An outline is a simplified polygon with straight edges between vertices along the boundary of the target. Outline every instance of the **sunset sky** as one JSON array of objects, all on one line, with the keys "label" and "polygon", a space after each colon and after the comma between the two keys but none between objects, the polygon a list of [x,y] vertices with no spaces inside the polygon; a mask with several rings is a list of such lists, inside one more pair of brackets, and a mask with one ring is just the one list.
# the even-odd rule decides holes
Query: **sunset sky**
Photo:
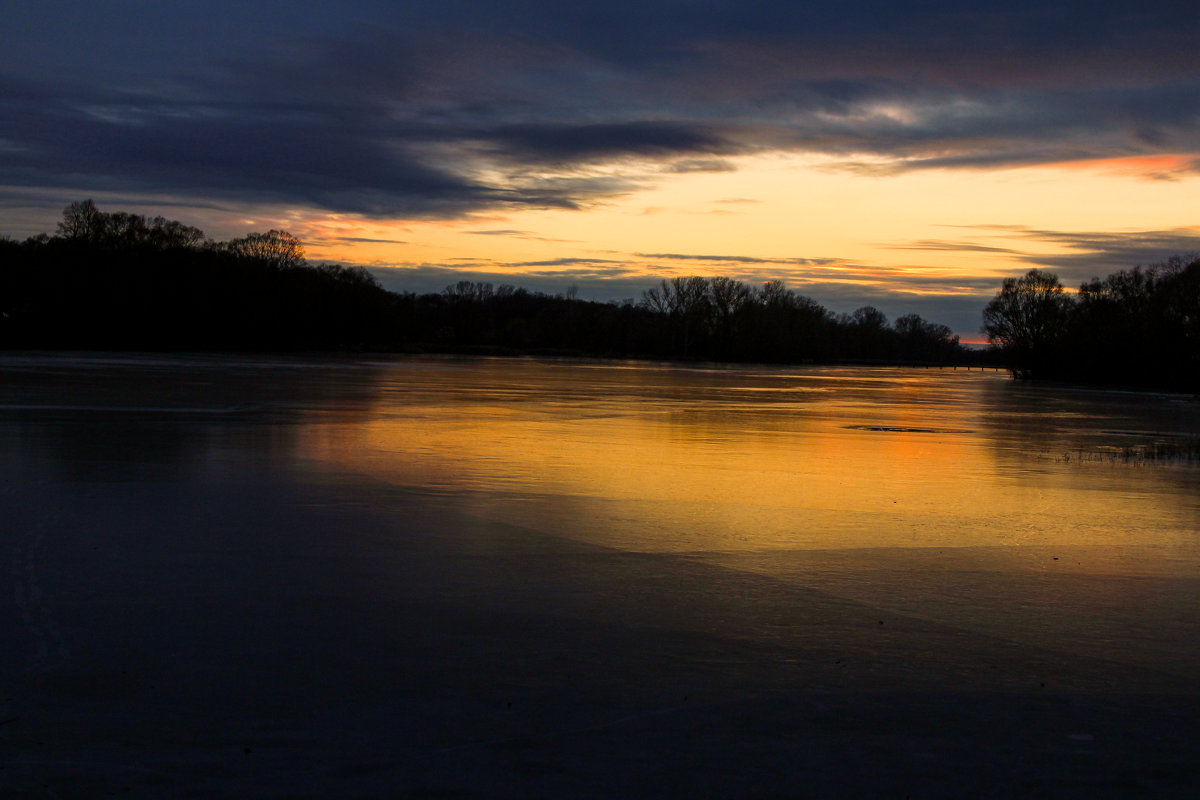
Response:
[{"label": "sunset sky", "polygon": [[1056,271],[1067,285],[1200,248],[1200,14],[1190,2],[763,2],[477,0],[312,2],[45,2],[9,7],[0,37],[0,233],[17,239],[52,229],[67,202],[91,197],[102,208],[178,218],[219,239],[280,227],[303,238],[310,259],[368,266],[390,290],[434,291],[464,277],[558,293],[574,285],[582,298],[635,299],[662,276],[721,274],[755,282],[777,278],[839,313],[872,303],[892,318],[913,311],[977,340],[981,309],[1004,279],[1036,266]]}]

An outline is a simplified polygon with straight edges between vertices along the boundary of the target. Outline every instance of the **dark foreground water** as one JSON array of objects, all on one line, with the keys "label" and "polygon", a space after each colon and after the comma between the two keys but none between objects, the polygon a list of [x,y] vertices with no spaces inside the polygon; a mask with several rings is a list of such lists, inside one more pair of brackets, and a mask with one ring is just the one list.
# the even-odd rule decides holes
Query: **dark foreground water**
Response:
[{"label": "dark foreground water", "polygon": [[1140,461],[1140,448],[1200,432],[1200,406],[1191,398],[1021,386],[996,373],[870,369],[730,369],[508,360],[424,359],[385,361],[0,355],[0,725],[0,797],[1185,797],[1200,793],[1200,464]]}]

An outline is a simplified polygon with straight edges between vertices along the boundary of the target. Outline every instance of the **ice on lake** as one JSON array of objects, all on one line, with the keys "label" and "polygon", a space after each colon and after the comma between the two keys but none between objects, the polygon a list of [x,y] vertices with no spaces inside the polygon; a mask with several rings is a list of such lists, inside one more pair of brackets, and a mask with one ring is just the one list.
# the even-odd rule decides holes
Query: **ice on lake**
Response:
[{"label": "ice on lake", "polygon": [[347,359],[8,354],[0,357],[0,507],[9,599],[1,606],[0,741],[6,779],[24,796],[460,796],[503,797],[998,795],[1110,796],[1187,794],[1200,783],[1196,675],[1200,673],[1200,464],[1138,459],[1139,448],[1200,432],[1195,398],[1015,384],[1002,372],[873,368],[782,368],[457,358]]}]

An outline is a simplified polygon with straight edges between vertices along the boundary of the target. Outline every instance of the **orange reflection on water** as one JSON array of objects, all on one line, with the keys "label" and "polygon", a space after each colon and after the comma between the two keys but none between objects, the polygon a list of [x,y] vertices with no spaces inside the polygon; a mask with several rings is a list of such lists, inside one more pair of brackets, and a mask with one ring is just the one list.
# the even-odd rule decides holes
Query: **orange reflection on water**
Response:
[{"label": "orange reflection on water", "polygon": [[1115,545],[1176,542],[1194,521],[1176,501],[1144,503],[1145,493],[1161,489],[1151,472],[1132,473],[1019,459],[1026,444],[1008,442],[986,398],[1007,379],[995,374],[889,370],[762,370],[607,367],[525,361],[480,361],[394,375],[367,419],[317,426],[304,445],[309,456],[401,486],[438,495],[487,519],[525,526],[555,535],[628,550],[685,552],[890,547],[1036,546],[1058,543]]},{"label": "orange reflection on water", "polygon": [[[1184,465],[1143,465],[1061,458],[1085,443],[1140,423],[1160,431],[1174,412],[1171,403],[1152,405],[1113,394],[1021,388],[995,373],[850,369],[764,370],[470,361],[399,370],[385,379],[365,417],[311,426],[302,447],[326,466],[370,476],[456,508],[462,530],[441,532],[484,557],[527,546],[536,554],[552,540],[627,551],[673,554],[727,571],[763,577],[754,587],[795,587],[797,600],[848,603],[869,623],[969,632],[1036,652],[1062,651],[1186,682],[1200,666],[1195,646],[1200,608],[1200,470]],[[786,625],[754,628],[748,635],[766,640],[806,634]]]}]

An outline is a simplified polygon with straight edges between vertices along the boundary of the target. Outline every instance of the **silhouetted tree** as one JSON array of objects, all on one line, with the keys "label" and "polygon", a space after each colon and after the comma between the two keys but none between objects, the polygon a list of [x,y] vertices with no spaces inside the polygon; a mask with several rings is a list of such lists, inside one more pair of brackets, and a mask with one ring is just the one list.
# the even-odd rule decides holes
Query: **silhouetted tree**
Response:
[{"label": "silhouetted tree", "polygon": [[176,248],[190,248],[200,246],[206,240],[203,231],[196,227],[186,225],[178,221],[166,219],[159,216],[149,221],[149,244],[165,249]]},{"label": "silhouetted tree", "polygon": [[899,354],[902,359],[910,361],[940,361],[953,360],[954,356],[959,348],[959,339],[948,326],[928,322],[916,314],[908,314],[900,317],[892,324],[897,337],[900,350]]},{"label": "silhouetted tree", "polygon": [[873,306],[864,306],[855,310],[851,315],[854,325],[865,330],[874,331],[882,331],[886,329],[888,325],[888,321],[886,315]]},{"label": "silhouetted tree", "polygon": [[91,200],[70,203],[63,211],[63,219],[57,224],[57,235],[63,239],[104,249],[125,249],[143,247],[163,249],[196,247],[204,241],[204,234],[200,229],[158,216],[152,219],[126,212],[101,212]]},{"label": "silhouetted tree", "polygon": [[764,282],[758,290],[757,295],[759,302],[767,308],[787,308],[793,304],[793,294],[781,280],[771,280]]},{"label": "silhouetted tree", "polygon": [[665,315],[671,323],[670,327],[674,340],[684,358],[692,356],[698,343],[702,343],[707,333],[711,321],[709,317],[709,290],[707,281],[704,277],[690,276],[661,281],[659,285],[646,291],[643,296],[643,307]]},{"label": "silhouetted tree", "polygon": [[224,249],[238,257],[258,262],[276,269],[287,269],[303,266],[305,261],[302,243],[293,235],[285,231],[272,229],[264,233],[251,233],[244,237],[227,242]]},{"label": "silhouetted tree", "polygon": [[1033,269],[1020,278],[1005,279],[1001,290],[986,307],[983,313],[983,329],[991,343],[1002,348],[1015,374],[1036,377],[1047,373],[1056,358],[1055,350],[1065,330],[1072,303],[1056,275]]},{"label": "silhouetted tree", "polygon": [[738,322],[742,311],[752,298],[752,293],[749,287],[742,282],[723,276],[708,278],[708,307],[712,316],[711,323],[712,334],[714,341],[714,353],[721,358],[728,358],[735,355],[739,347],[740,332]]},{"label": "silhouetted tree", "polygon": [[92,199],[70,203],[63,211],[63,218],[58,224],[56,230],[57,235],[66,239],[82,242],[98,243],[104,236],[106,224],[105,215],[99,211]]},{"label": "silhouetted tree", "polygon": [[[576,354],[769,361],[835,360],[848,357],[846,328],[818,303],[772,280],[756,290],[733,278],[688,276],[664,280],[644,294],[641,304],[582,301],[572,289],[556,296],[503,285],[462,281],[434,294],[387,293],[367,270],[331,264],[308,265],[299,239],[283,230],[254,233],[222,243],[208,241],[201,230],[176,221],[124,212],[102,213],[91,200],[69,204],[55,236],[39,235],[20,243],[0,239],[0,346],[217,350],[346,349],[370,348],[459,352]],[[894,337],[884,320],[873,326]]]},{"label": "silhouetted tree", "polygon": [[465,303],[485,303],[495,295],[493,284],[486,282],[475,282],[464,280],[446,287],[443,291],[443,296],[449,301],[456,304]]},{"label": "silhouetted tree", "polygon": [[1164,320],[1167,326],[1167,335],[1176,355],[1169,368],[1176,379],[1171,384],[1194,392],[1200,392],[1200,256],[1193,256],[1189,263],[1178,262],[1178,270],[1164,280],[1161,287],[1161,294],[1165,299],[1161,306]]},{"label": "silhouetted tree", "polygon": [[841,320],[846,347],[846,355],[856,359],[895,359],[895,335],[888,323],[887,316],[873,306],[862,306],[850,314],[848,318]]},{"label": "silhouetted tree", "polygon": [[1189,277],[1200,273],[1200,259],[1193,258],[1190,265],[1183,257],[1173,257],[1161,263],[1119,271],[1103,279],[1095,278],[1081,286],[1077,302],[1072,311],[1069,329],[1068,352],[1061,365],[1063,376],[1079,379],[1133,385],[1183,386],[1186,382],[1182,376],[1191,371],[1186,366],[1196,360],[1195,327],[1200,295]]}]

